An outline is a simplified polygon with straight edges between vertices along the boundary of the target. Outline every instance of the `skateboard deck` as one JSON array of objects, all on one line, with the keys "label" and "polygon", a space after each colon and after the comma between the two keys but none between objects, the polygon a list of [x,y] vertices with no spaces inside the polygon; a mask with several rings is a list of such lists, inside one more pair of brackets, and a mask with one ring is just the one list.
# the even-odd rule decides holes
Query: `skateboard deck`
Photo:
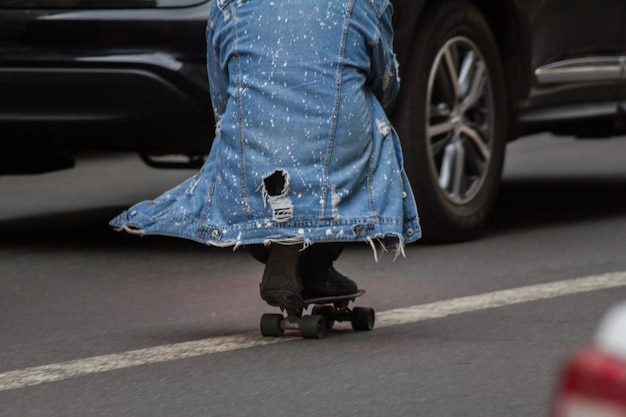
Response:
[{"label": "skateboard deck", "polygon": [[[350,302],[365,294],[365,290],[359,290],[351,294],[336,296],[308,297],[300,295],[296,296],[297,302],[290,301],[288,306],[279,304],[280,309],[288,312],[286,317],[282,314],[264,314],[261,318],[260,328],[263,336],[274,337],[279,337],[283,335],[285,330],[300,330],[304,338],[322,338],[326,329],[331,329],[336,321],[350,321],[354,330],[367,331],[373,329],[375,318],[374,309],[362,307],[347,308]],[[313,304],[311,315],[303,315],[303,310]]]},{"label": "skateboard deck", "polygon": [[350,294],[338,296],[332,296],[310,297],[306,297],[306,294],[300,296],[301,300],[305,306],[316,304],[325,304],[347,302],[354,301],[358,297],[362,296],[365,292],[365,290],[358,290],[357,292]]}]

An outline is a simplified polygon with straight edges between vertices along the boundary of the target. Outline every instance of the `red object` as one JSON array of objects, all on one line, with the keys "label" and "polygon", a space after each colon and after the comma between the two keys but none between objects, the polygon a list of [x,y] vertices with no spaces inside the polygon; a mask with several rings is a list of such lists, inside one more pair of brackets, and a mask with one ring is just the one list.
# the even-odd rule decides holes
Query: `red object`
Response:
[{"label": "red object", "polygon": [[551,417],[626,417],[626,360],[606,353],[594,346],[578,352],[568,359],[561,375],[560,385],[557,389],[553,403]]}]

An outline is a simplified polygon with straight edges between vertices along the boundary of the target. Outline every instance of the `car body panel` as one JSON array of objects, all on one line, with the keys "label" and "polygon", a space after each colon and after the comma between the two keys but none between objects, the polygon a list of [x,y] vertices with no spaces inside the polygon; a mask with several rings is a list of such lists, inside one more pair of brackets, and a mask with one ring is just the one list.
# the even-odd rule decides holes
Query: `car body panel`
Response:
[{"label": "car body panel", "polygon": [[69,152],[97,149],[130,150],[163,153],[202,153],[208,150],[212,138],[213,122],[206,73],[204,36],[209,3],[205,2],[192,7],[178,8],[74,10],[61,8],[49,9],[0,9],[0,103],[0,127],[3,131],[2,145],[38,153],[40,149],[61,148]]},{"label": "car body panel", "polygon": [[519,1],[529,21],[532,37],[532,62],[533,87],[524,103],[525,113],[522,118],[523,123],[548,123],[554,120],[568,120],[610,115],[617,113],[617,102],[626,80],[621,66],[625,51],[622,33],[624,2],[616,0],[593,2],[582,0],[571,0],[566,3],[556,0]]}]

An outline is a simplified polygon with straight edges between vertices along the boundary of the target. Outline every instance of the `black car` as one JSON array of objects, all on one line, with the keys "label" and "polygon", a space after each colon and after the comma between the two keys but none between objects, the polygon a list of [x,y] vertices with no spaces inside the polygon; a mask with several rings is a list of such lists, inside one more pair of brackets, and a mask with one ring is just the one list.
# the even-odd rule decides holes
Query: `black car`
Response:
[{"label": "black car", "polygon": [[[394,0],[395,43],[403,82],[399,96],[388,110],[403,143],[405,164],[417,198],[425,238],[434,241],[454,241],[474,237],[488,218],[494,204],[508,141],[531,133],[548,131],[560,134],[596,137],[621,133],[626,107],[626,3],[620,0],[596,2],[578,0]],[[0,174],[44,172],[73,166],[73,157],[82,151],[107,150],[139,152],[147,163],[157,167],[180,166],[198,167],[211,144],[214,123],[210,103],[205,63],[205,24],[211,2],[200,0],[0,0]],[[186,156],[183,160],[162,157],[169,154]]]}]

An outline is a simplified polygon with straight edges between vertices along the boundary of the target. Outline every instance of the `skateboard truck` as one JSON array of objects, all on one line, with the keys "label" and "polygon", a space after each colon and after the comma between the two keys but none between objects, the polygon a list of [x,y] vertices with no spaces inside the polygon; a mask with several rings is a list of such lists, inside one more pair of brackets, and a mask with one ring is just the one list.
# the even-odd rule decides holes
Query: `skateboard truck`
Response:
[{"label": "skateboard truck", "polygon": [[[299,295],[300,306],[292,307],[278,306],[287,313],[286,317],[282,314],[263,314],[260,323],[260,329],[263,336],[274,337],[279,337],[283,335],[285,330],[300,330],[304,338],[322,338],[326,330],[332,328],[335,322],[350,321],[354,330],[367,331],[374,327],[375,315],[373,308],[360,307],[348,308],[349,303],[365,293],[363,289],[355,293],[341,296],[334,296],[310,298],[304,298]],[[304,311],[309,305],[313,305],[311,315],[303,315]]]}]

